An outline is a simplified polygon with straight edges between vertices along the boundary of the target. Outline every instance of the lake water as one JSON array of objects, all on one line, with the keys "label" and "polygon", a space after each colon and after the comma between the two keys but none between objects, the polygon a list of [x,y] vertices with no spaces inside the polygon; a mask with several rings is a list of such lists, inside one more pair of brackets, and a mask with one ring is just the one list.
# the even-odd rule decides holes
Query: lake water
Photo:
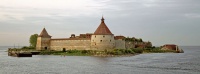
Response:
[{"label": "lake water", "polygon": [[20,57],[22,58],[17,57],[13,57],[7,56],[7,52],[4,52],[10,47],[0,47],[0,74],[200,74],[200,47],[194,46],[186,46],[184,47],[180,47],[186,52],[184,53],[160,53],[142,54],[134,56],[126,57],[103,57],[83,56],[69,56],[61,57],[63,56],[45,55],[36,55],[32,57]]}]

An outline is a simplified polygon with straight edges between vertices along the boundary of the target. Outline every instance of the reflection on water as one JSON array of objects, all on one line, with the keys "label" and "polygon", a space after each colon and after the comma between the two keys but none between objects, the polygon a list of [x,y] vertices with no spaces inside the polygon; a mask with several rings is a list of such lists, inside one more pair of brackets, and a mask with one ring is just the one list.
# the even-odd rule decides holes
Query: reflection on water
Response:
[{"label": "reflection on water", "polygon": [[37,55],[30,58],[31,57],[22,57],[24,58],[13,57],[7,56],[7,52],[5,52],[8,47],[0,47],[0,74],[134,74],[165,74],[198,74],[200,71],[200,47],[182,47],[180,48],[184,49],[185,53],[160,53],[146,54],[142,54],[134,56],[126,57],[103,57],[83,56],[68,56],[62,57],[64,56],[43,55]]}]

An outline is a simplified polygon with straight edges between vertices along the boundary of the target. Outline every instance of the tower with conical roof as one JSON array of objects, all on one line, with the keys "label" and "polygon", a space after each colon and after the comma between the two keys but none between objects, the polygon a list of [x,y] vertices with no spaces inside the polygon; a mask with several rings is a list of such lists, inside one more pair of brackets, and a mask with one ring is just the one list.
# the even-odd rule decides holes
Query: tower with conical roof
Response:
[{"label": "tower with conical roof", "polygon": [[109,49],[113,49],[115,46],[114,34],[112,34],[112,33],[107,26],[104,21],[105,20],[102,15],[101,23],[100,24],[94,33],[91,38],[91,49],[102,50]]},{"label": "tower with conical roof", "polygon": [[47,32],[45,28],[43,28],[42,32],[40,34],[37,39],[36,51],[37,50],[45,50],[50,49],[50,43],[51,37]]}]

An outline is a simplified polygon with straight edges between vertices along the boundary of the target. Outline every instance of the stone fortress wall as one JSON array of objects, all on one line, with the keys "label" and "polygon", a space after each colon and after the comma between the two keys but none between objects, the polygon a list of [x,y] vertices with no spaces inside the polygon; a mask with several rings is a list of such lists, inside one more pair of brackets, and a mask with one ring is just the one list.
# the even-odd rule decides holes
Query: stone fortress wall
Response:
[{"label": "stone fortress wall", "polygon": [[91,42],[90,39],[51,39],[50,44],[50,49],[53,50],[59,51],[68,50],[75,50],[73,49],[80,50],[90,50],[90,46]]},{"label": "stone fortress wall", "polygon": [[119,39],[117,40],[115,40],[115,48],[118,49],[125,49],[125,40]]}]

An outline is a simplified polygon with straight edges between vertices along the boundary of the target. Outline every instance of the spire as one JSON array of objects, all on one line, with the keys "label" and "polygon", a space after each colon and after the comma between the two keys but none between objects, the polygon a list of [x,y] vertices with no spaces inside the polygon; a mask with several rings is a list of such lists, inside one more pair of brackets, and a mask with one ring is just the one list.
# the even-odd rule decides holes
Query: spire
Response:
[{"label": "spire", "polygon": [[112,35],[111,31],[109,29],[104,22],[105,18],[104,20],[103,15],[101,21],[101,22],[99,26],[94,33],[94,34],[99,35]]},{"label": "spire", "polygon": [[44,27],[42,31],[39,36],[40,37],[45,37],[50,38],[51,37],[47,32],[45,28]]},{"label": "spire", "polygon": [[102,17],[101,22],[104,22],[105,18],[104,20],[103,14]]}]

